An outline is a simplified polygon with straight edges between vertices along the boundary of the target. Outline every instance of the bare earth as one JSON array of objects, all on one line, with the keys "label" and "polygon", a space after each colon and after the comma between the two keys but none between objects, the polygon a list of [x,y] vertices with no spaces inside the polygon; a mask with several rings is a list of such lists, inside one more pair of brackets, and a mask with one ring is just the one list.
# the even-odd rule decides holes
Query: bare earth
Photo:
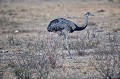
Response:
[{"label": "bare earth", "polygon": [[[0,79],[16,79],[16,75],[10,70],[11,66],[7,65],[12,62],[16,63],[17,56],[12,54],[21,53],[26,42],[30,42],[34,44],[35,43],[42,40],[45,48],[49,45],[51,41],[53,41],[56,36],[56,34],[47,32],[47,27],[50,21],[56,18],[65,18],[74,22],[79,25],[82,23],[84,13],[89,12],[90,12],[95,15],[94,17],[90,17],[89,19],[89,23],[88,27],[84,30],[79,32],[76,32],[69,34],[69,39],[68,41],[70,49],[73,59],[70,59],[68,52],[63,46],[63,38],[58,42],[60,42],[57,48],[56,49],[58,56],[56,63],[56,67],[54,68],[50,68],[48,77],[42,79],[97,79],[102,78],[99,73],[95,69],[91,62],[95,62],[93,55],[99,55],[99,53],[95,51],[97,50],[111,50],[110,47],[110,39],[114,41],[114,36],[115,38],[115,45],[118,47],[114,48],[119,52],[120,52],[120,3],[115,3],[111,2],[108,0],[43,0],[27,1],[27,0],[24,2],[18,2],[20,1],[12,2],[6,2],[0,3],[0,70]],[[37,75],[35,70],[32,75],[33,79],[37,79],[38,73]],[[43,54],[45,52],[38,52],[35,54],[39,54],[41,53]],[[103,47],[105,46],[106,48]]]}]

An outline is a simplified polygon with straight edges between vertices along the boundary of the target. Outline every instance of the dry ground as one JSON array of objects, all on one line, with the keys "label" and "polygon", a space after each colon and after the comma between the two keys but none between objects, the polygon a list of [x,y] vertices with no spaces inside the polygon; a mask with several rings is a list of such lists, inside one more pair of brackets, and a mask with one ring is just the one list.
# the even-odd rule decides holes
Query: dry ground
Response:
[{"label": "dry ground", "polygon": [[[40,43],[40,46],[35,46],[41,50],[42,50],[46,51],[52,40],[55,38],[56,34],[47,32],[47,26],[51,20],[56,18],[60,18],[60,17],[68,19],[75,22],[78,25],[82,23],[84,13],[88,12],[88,11],[94,14],[95,16],[89,18],[89,23],[88,27],[84,30],[80,32],[75,32],[69,35],[69,44],[73,58],[74,59],[69,58],[67,50],[63,48],[63,44],[62,43],[58,43],[57,47],[52,47],[56,50],[53,52],[58,54],[56,61],[55,68],[51,68],[49,69],[49,73],[47,78],[52,79],[95,79],[102,78],[95,68],[91,63],[91,62],[95,62],[94,57],[94,55],[101,55],[100,51],[105,51],[104,53],[106,53],[106,51],[112,50],[112,46],[115,47],[114,50],[120,51],[120,3],[114,3],[107,0],[64,0],[40,0],[36,2],[33,1],[17,2],[0,3],[0,61],[0,68],[1,66],[0,74],[1,78],[7,79],[11,79],[16,78],[15,74],[11,72],[11,65],[8,65],[12,62],[16,63],[17,55],[14,55],[22,52],[29,47],[25,48],[25,45],[30,43],[30,49],[33,49],[36,44],[36,43]],[[33,70],[34,74],[32,74],[32,77],[36,77],[40,74],[35,74],[37,71]],[[38,56],[43,53],[45,53],[40,51],[38,52],[34,51]],[[111,41],[113,45],[113,41],[115,46],[111,45]],[[43,42],[43,46],[41,45],[41,41]],[[48,54],[51,51],[47,51]],[[35,79],[37,78],[32,78]]]}]

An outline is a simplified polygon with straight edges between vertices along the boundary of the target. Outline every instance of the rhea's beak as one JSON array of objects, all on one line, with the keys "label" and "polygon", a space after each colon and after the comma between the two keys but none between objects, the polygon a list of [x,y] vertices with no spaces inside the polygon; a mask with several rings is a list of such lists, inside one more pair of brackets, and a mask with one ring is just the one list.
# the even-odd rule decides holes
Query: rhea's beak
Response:
[{"label": "rhea's beak", "polygon": [[90,16],[95,16],[92,14],[90,14]]}]

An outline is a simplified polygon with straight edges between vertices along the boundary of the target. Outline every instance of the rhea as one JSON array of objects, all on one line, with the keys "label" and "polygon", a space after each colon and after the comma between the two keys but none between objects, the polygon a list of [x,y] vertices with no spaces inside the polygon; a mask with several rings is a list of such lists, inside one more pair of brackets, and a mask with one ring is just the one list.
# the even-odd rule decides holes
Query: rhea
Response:
[{"label": "rhea", "polygon": [[64,36],[65,40],[65,45],[68,51],[71,58],[72,58],[71,55],[67,41],[68,37],[69,32],[70,33],[73,33],[75,31],[81,31],[85,29],[87,27],[88,23],[88,16],[95,16],[89,12],[88,12],[84,14],[84,20],[82,24],[80,25],[78,25],[71,21],[66,19],[62,18],[55,19],[50,22],[47,28],[48,32],[53,32],[58,34],[57,38],[55,39],[58,40],[59,40],[58,37],[63,36]]}]

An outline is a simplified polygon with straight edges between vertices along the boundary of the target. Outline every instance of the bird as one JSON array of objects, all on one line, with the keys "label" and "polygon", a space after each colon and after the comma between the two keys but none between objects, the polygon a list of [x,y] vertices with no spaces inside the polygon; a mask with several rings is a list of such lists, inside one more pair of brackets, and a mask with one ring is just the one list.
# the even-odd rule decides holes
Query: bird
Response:
[{"label": "bird", "polygon": [[58,35],[55,40],[58,40],[58,37],[63,36],[64,36],[65,40],[64,42],[67,49],[69,53],[70,57],[71,58],[72,58],[71,55],[67,41],[68,37],[69,32],[70,33],[73,33],[75,31],[81,31],[85,29],[87,27],[88,23],[88,17],[90,16],[94,16],[92,13],[88,12],[87,11],[84,15],[84,20],[82,24],[80,25],[78,25],[71,21],[64,18],[60,18],[54,19],[48,24],[47,31],[49,32],[53,32],[58,34]]}]

